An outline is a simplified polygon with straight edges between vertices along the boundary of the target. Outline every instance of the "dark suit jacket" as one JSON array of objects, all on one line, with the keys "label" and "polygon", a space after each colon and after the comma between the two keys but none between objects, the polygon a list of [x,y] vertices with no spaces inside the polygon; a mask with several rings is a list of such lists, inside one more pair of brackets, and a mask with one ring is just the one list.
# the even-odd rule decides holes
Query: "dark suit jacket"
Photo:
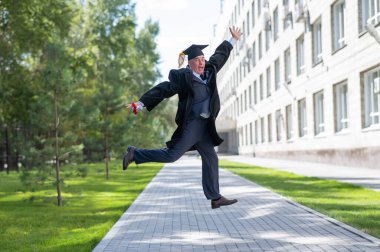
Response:
[{"label": "dark suit jacket", "polygon": [[[186,121],[189,117],[192,107],[194,94],[193,83],[193,76],[192,71],[188,67],[176,70],[171,70],[169,74],[169,81],[165,81],[155,86],[145,93],[139,100],[142,101],[149,112],[164,99],[172,96],[178,94],[179,101],[175,121],[178,127],[173,134],[171,140],[167,144],[168,147],[172,147],[175,143],[181,137]],[[223,41],[216,49],[214,53],[206,63],[205,68],[205,72],[211,91],[210,110],[211,114],[209,131],[213,142],[214,146],[220,145],[223,141],[217,133],[215,125],[215,121],[220,109],[220,103],[216,80],[217,73],[223,66],[227,60],[233,47],[228,41]]]}]

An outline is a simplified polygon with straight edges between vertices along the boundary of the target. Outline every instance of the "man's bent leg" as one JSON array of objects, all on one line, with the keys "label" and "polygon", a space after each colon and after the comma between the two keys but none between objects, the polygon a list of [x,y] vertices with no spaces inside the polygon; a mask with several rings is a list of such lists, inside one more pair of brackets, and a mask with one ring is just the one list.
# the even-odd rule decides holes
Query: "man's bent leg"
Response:
[{"label": "man's bent leg", "polygon": [[175,144],[172,148],[152,149],[135,149],[134,156],[134,160],[136,164],[148,162],[157,162],[168,163],[173,162],[177,160],[197,142],[200,140],[207,126],[207,122],[199,119],[195,119],[188,122],[181,137]]}]

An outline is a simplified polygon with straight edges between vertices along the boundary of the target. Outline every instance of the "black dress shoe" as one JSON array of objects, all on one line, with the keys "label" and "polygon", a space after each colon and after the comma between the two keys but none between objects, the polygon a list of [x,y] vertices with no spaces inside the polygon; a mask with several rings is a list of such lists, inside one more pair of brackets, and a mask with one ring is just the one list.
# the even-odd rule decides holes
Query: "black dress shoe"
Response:
[{"label": "black dress shoe", "polygon": [[230,200],[222,196],[221,197],[221,198],[217,200],[212,200],[211,203],[212,209],[218,208],[222,206],[225,206],[233,204],[237,202],[237,200],[236,199],[232,199]]},{"label": "black dress shoe", "polygon": [[123,170],[127,170],[128,167],[130,163],[132,163],[134,160],[134,152],[136,148],[133,146],[129,146],[127,150],[127,152],[124,156],[123,161]]}]

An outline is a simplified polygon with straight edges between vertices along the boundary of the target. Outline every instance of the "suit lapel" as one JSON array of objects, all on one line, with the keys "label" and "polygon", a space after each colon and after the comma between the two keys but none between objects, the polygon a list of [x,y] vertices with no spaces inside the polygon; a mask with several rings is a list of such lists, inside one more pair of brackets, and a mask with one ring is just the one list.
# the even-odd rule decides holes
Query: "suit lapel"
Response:
[{"label": "suit lapel", "polygon": [[202,80],[197,77],[193,75],[193,78],[192,78],[194,82],[199,82],[197,83],[205,84]]}]

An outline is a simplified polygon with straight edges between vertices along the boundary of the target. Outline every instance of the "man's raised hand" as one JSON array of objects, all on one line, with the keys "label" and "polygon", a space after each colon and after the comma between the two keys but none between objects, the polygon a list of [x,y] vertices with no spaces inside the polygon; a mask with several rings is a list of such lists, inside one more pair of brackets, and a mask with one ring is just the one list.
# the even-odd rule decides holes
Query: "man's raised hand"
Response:
[{"label": "man's raised hand", "polygon": [[231,34],[234,39],[239,40],[242,35],[242,33],[240,29],[240,28],[233,26],[229,28]]}]

